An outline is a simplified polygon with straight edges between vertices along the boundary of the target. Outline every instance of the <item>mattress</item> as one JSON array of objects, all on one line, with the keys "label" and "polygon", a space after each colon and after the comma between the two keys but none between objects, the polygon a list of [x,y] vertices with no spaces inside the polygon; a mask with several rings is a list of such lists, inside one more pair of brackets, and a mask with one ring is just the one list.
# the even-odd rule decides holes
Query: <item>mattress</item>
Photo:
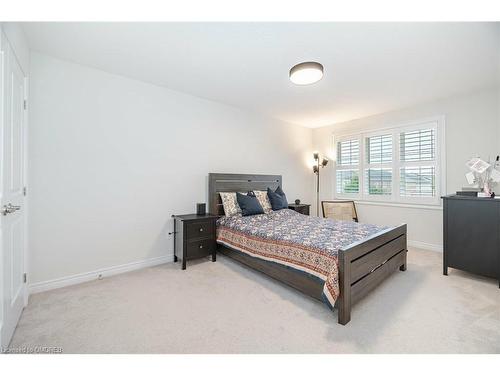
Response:
[{"label": "mattress", "polygon": [[308,274],[319,279],[324,283],[323,290],[323,300],[332,309],[340,293],[338,279],[338,251],[355,242],[360,242],[388,228],[369,224],[363,224],[350,221],[339,221],[317,217],[303,215],[288,209],[284,209],[266,214],[243,217],[242,216],[222,217],[217,222],[217,242],[223,245],[251,256],[277,263]]}]

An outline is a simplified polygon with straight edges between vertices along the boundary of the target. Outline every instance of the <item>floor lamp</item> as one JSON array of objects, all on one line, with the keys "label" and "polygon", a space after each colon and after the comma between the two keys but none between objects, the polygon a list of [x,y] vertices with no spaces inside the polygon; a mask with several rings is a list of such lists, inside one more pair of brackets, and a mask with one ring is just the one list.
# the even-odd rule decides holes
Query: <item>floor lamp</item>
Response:
[{"label": "floor lamp", "polygon": [[317,178],[317,210],[316,212],[318,217],[320,216],[319,212],[320,194],[320,168],[324,168],[328,163],[329,160],[327,158],[323,157],[320,164],[320,157],[318,152],[314,152],[313,155],[314,159],[316,163],[313,167],[313,172],[316,174]]}]

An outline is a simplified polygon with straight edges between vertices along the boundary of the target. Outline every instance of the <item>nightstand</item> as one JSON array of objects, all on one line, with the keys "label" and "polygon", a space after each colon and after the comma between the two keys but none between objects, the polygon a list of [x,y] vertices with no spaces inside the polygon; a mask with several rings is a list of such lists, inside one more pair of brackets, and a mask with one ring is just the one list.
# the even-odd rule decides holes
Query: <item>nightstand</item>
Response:
[{"label": "nightstand", "polygon": [[216,222],[218,216],[208,214],[204,215],[191,214],[187,215],[173,215],[174,221],[174,262],[182,260],[182,269],[186,270],[186,261],[207,256],[212,254],[212,261],[216,262]]},{"label": "nightstand", "polygon": [[290,204],[289,203],[288,208],[300,213],[304,215],[310,215],[310,204]]}]

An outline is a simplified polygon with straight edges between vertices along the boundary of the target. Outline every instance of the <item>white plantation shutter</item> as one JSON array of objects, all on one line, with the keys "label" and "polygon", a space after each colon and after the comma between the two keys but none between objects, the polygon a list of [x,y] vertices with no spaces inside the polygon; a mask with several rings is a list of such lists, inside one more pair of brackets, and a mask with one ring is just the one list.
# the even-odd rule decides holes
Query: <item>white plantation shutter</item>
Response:
[{"label": "white plantation shutter", "polygon": [[359,193],[359,172],[356,170],[338,170],[336,176],[337,184],[336,182],[337,188],[337,193],[342,194],[355,194]]},{"label": "white plantation shutter", "polygon": [[414,167],[405,167],[401,168],[400,173],[401,182],[400,183],[400,195],[404,197],[434,197],[436,193],[435,178],[435,168],[432,166],[416,166]]},{"label": "white plantation shutter", "polygon": [[436,128],[427,126],[434,124],[430,124],[423,124],[420,129],[400,132],[399,138],[400,144],[400,162],[401,166],[400,171],[400,197],[427,198],[436,197]]},{"label": "white plantation shutter", "polygon": [[359,140],[354,139],[352,140],[343,141],[338,143],[337,154],[337,161],[338,165],[359,165]]},{"label": "white plantation shutter", "polygon": [[423,129],[400,133],[400,161],[415,161],[434,160],[435,156],[435,129]]},{"label": "white plantation shutter", "polygon": [[392,160],[392,134],[386,134],[384,135],[374,136],[366,138],[366,148],[367,160],[368,164],[383,163],[390,163]]},{"label": "white plantation shutter", "polygon": [[365,193],[371,195],[391,195],[392,191],[392,168],[370,168],[365,171]]},{"label": "white plantation shutter", "polygon": [[360,139],[346,139],[348,140],[341,141],[337,143],[337,161],[336,184],[336,190],[338,194],[353,195],[359,194],[360,189],[359,182],[360,147]]},{"label": "white plantation shutter", "polygon": [[348,197],[366,200],[407,203],[440,205],[439,197],[444,188],[441,178],[441,163],[440,156],[444,149],[444,144],[441,130],[444,126],[444,118],[439,117],[433,120],[416,122],[410,125],[364,134],[359,134],[341,138],[336,144],[337,161],[336,168],[336,186],[335,195],[339,198]]},{"label": "white plantation shutter", "polygon": [[392,164],[391,166],[393,150],[392,133],[387,134],[376,135],[365,137],[365,153],[366,157],[365,174],[365,194],[377,196],[390,196],[392,193]]}]

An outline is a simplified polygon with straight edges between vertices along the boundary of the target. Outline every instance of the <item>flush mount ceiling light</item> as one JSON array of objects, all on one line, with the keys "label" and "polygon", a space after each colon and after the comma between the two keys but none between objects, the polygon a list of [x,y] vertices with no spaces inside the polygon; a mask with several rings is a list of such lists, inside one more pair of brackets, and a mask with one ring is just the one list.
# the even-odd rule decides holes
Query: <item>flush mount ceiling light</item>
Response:
[{"label": "flush mount ceiling light", "polygon": [[314,83],[319,81],[323,76],[323,67],[320,63],[314,62],[303,62],[292,67],[289,73],[289,77],[291,81],[295,84],[300,85],[306,85]]}]

